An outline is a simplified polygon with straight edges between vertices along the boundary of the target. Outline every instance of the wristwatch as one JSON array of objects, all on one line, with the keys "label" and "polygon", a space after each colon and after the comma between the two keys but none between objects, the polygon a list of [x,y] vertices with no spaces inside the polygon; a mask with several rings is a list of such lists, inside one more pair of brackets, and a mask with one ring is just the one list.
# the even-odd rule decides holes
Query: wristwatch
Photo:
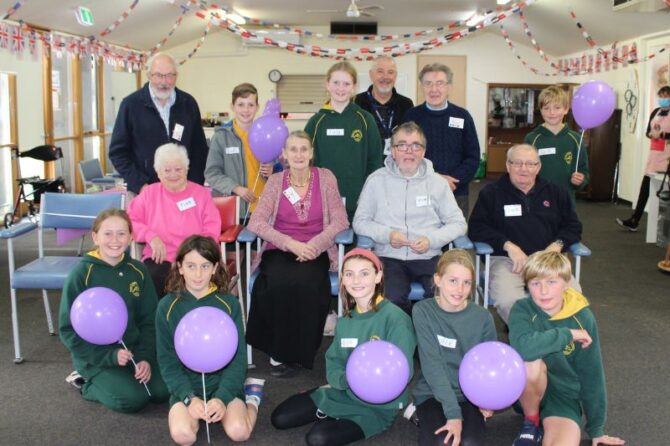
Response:
[{"label": "wristwatch", "polygon": [[185,406],[188,407],[192,401],[194,394],[188,394],[182,401]]},{"label": "wristwatch", "polygon": [[559,239],[557,239],[552,243],[554,243],[561,247],[562,248],[564,247],[564,243],[563,240]]}]

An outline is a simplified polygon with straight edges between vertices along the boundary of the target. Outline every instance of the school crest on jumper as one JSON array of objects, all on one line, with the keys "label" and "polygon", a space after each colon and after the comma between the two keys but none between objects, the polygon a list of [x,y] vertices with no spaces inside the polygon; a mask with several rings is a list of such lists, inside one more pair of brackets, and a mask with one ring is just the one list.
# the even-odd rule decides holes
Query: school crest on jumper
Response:
[{"label": "school crest on jumper", "polygon": [[564,161],[569,165],[571,164],[573,159],[573,155],[572,152],[566,152],[564,156]]},{"label": "school crest on jumper", "polygon": [[129,287],[129,291],[133,296],[138,297],[140,296],[140,289],[139,284],[135,281],[134,281],[130,283]]},{"label": "school crest on jumper", "polygon": [[363,136],[363,134],[361,130],[360,129],[356,129],[352,132],[351,136],[354,141],[359,142],[362,140]]},{"label": "school crest on jumper", "polygon": [[575,349],[575,345],[574,341],[572,342],[571,342],[564,347],[563,352],[564,356],[568,356],[573,353],[573,352]]}]

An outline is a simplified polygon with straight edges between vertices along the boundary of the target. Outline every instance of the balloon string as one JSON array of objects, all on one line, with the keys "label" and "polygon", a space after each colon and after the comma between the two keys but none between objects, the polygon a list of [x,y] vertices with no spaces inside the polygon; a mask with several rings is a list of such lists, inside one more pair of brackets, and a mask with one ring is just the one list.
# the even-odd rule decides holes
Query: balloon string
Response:
[{"label": "balloon string", "polygon": [[[128,349],[126,345],[122,339],[118,342],[124,347],[124,349],[128,351]],[[136,372],[137,370],[137,364],[133,358],[131,357],[130,359],[135,368]],[[152,396],[150,392],[146,383],[143,383],[144,386],[147,392],[150,397]]]},{"label": "balloon string", "polygon": [[[258,180],[260,176],[260,168],[258,172],[252,188],[252,194],[253,192],[255,197],[255,191]],[[251,202],[248,207],[247,205],[247,208],[243,222],[243,226],[246,225],[247,218],[249,214],[251,205]]]},{"label": "balloon string", "polygon": [[204,404],[205,416],[207,439],[208,444],[211,443],[210,438],[209,421],[206,419],[208,418],[207,411],[207,401],[205,383],[205,375],[203,371],[201,374],[202,378],[203,394],[203,400]]},{"label": "balloon string", "polygon": [[575,165],[575,173],[579,172],[578,171],[579,160],[580,154],[582,147],[582,143],[585,131],[586,130],[582,128],[582,129],[579,142],[578,147],[577,155]]}]

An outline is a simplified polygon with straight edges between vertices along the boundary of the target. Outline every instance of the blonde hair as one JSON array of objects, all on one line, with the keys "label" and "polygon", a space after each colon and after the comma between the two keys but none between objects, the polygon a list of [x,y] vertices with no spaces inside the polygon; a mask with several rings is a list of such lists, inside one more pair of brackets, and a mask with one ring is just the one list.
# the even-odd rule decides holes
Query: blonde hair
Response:
[{"label": "blonde hair", "polygon": [[[439,276],[444,275],[449,265],[456,264],[462,266],[470,271],[472,280],[475,280],[475,268],[470,254],[465,250],[456,248],[449,250],[442,255],[438,261],[435,274]],[[475,286],[471,286],[470,297],[471,297],[475,290]]]},{"label": "blonde hair", "polygon": [[523,276],[525,284],[538,277],[543,278],[557,276],[570,283],[571,278],[571,266],[570,262],[566,256],[560,253],[553,251],[539,251],[529,256],[523,271]]},{"label": "blonde hair", "polygon": [[125,221],[128,227],[129,233],[132,233],[132,223],[128,215],[125,210],[114,208],[109,208],[102,211],[98,214],[94,220],[92,227],[91,232],[98,233],[103,222],[109,218],[113,217],[117,217]]},{"label": "blonde hair", "polygon": [[559,86],[553,85],[555,86],[550,86],[542,90],[538,97],[540,107],[553,103],[558,103],[562,106],[567,109],[569,105],[569,99],[567,93],[564,89]]},{"label": "blonde hair", "polygon": [[346,61],[342,61],[335,64],[328,69],[326,76],[326,81],[330,81],[332,74],[338,71],[342,71],[345,72],[351,76],[353,81],[353,84],[357,84],[357,72],[355,68],[350,63]]}]

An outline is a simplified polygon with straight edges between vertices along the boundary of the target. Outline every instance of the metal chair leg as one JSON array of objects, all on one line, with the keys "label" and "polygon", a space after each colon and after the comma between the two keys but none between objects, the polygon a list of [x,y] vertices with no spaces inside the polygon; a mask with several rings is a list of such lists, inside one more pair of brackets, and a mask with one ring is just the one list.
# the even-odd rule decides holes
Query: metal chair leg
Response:
[{"label": "metal chair leg", "polygon": [[11,301],[11,312],[12,326],[14,346],[15,354],[14,363],[19,364],[23,362],[23,358],[21,356],[19,329],[18,316],[17,311],[16,290],[12,288],[10,289]]},{"label": "metal chair leg", "polygon": [[52,336],[56,334],[54,329],[48,296],[47,290],[43,289],[42,292],[43,302],[44,304],[47,321],[49,332]]}]

